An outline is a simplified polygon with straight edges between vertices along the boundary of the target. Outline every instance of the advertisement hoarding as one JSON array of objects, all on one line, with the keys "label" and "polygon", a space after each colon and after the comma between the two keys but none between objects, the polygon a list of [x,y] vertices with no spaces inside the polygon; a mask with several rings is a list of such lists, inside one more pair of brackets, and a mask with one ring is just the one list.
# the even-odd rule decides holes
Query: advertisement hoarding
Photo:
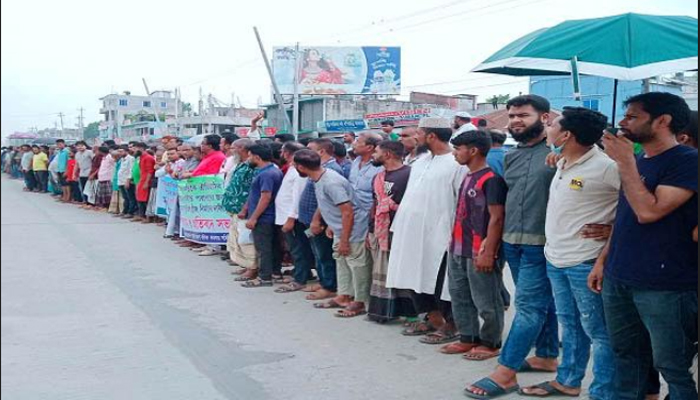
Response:
[{"label": "advertisement hoarding", "polygon": [[[300,51],[299,92],[303,95],[320,94],[333,95],[354,94],[399,95],[401,91],[401,49],[397,47],[302,47]],[[273,55],[273,64],[274,76],[282,94],[293,95],[297,60],[295,47],[275,47]]]}]

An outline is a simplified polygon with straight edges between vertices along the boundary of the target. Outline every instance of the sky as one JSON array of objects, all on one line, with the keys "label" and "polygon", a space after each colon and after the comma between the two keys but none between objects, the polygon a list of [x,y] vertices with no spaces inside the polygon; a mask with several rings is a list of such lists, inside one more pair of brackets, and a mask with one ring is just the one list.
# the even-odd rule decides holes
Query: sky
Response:
[{"label": "sky", "polygon": [[479,95],[481,101],[494,94],[516,94],[527,91],[527,79],[469,73],[471,69],[507,44],[528,33],[566,20],[599,17],[631,12],[653,14],[698,16],[698,3],[694,0],[463,0],[436,0],[432,2],[408,2],[401,0],[356,0],[343,2],[312,0],[262,2],[201,0],[194,2],[155,0],[122,0],[118,2],[98,0],[2,0],[1,5],[1,83],[0,133],[4,137],[16,131],[24,132],[35,126],[41,129],[59,124],[58,113],[63,113],[65,127],[77,126],[80,107],[84,108],[85,123],[101,120],[99,97],[128,90],[135,94],[146,94],[141,79],[145,78],[151,91],[180,89],[184,100],[196,107],[200,89],[229,104],[234,97],[244,106],[251,107],[270,101],[270,83],[252,28],[258,26],[268,54],[273,46],[301,44],[311,46],[401,46],[403,94],[418,91],[448,94],[466,93]]}]

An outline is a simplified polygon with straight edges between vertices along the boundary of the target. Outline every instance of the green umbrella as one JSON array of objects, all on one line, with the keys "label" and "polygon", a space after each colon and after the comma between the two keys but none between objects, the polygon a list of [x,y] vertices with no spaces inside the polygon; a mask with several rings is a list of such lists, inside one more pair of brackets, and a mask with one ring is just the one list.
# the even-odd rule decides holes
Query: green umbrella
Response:
[{"label": "green umbrella", "polygon": [[698,70],[698,20],[690,17],[660,16],[626,14],[618,16],[586,20],[568,21],[554,27],[537,31],[522,38],[502,49],[479,66],[473,71],[518,76],[577,74],[592,75],[627,81],[642,80],[665,74]]}]

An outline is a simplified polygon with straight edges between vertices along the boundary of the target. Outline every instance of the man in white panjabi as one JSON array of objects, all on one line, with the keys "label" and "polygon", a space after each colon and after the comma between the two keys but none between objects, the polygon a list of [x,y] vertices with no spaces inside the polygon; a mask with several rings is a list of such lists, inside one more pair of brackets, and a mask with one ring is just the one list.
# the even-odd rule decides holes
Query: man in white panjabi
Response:
[{"label": "man in white panjabi", "polygon": [[411,290],[416,293],[416,306],[419,312],[428,312],[431,323],[418,323],[408,328],[403,334],[409,336],[420,336],[428,334],[421,342],[434,345],[449,343],[458,339],[451,315],[450,304],[440,299],[447,299],[445,256],[449,246],[460,186],[468,170],[458,164],[454,157],[449,143],[453,133],[450,120],[441,118],[424,118],[420,123],[417,138],[420,146],[428,147],[429,153],[414,162],[405,195],[392,226],[393,238],[387,281],[387,288]]}]

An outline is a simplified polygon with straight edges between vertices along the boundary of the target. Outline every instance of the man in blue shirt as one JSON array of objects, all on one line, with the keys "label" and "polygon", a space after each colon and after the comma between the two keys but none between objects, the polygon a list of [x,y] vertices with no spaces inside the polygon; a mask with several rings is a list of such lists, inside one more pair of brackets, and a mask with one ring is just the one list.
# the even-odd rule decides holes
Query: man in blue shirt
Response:
[{"label": "man in blue shirt", "polygon": [[253,181],[246,207],[247,213],[247,220],[246,227],[252,231],[254,241],[259,262],[259,275],[257,279],[243,283],[243,287],[250,288],[269,287],[273,286],[273,274],[281,272],[281,255],[279,230],[275,223],[275,199],[283,181],[283,174],[276,165],[272,163],[273,154],[269,147],[262,145],[255,145],[248,149],[251,156],[249,163],[256,168],[256,175]]},{"label": "man in blue shirt", "polygon": [[59,183],[61,186],[65,185],[66,180],[65,178],[65,174],[67,167],[69,156],[69,152],[63,139],[57,139],[56,142],[56,155],[58,158],[58,163],[57,170],[59,177]]},{"label": "man in blue shirt", "polygon": [[503,178],[505,169],[504,166],[507,149],[503,148],[507,138],[506,134],[496,130],[492,130],[487,132],[490,134],[492,142],[492,146],[487,157],[487,162],[490,168],[497,174]]},{"label": "man in blue shirt", "polygon": [[[604,137],[606,152],[618,164],[623,187],[613,234],[589,279],[590,289],[603,295],[606,318],[617,365],[617,400],[644,398],[647,392],[647,375],[653,363],[668,383],[671,399],[696,399],[698,394],[691,369],[696,351],[694,344],[697,340],[697,292],[698,270],[697,245],[693,239],[693,232],[698,223],[698,150],[678,144],[676,137],[690,122],[690,110],[683,98],[667,93],[648,93],[631,98],[626,104],[628,108],[625,119],[620,123],[622,129],[619,137],[608,133]],[[634,143],[642,144],[646,153],[634,158]]]}]

